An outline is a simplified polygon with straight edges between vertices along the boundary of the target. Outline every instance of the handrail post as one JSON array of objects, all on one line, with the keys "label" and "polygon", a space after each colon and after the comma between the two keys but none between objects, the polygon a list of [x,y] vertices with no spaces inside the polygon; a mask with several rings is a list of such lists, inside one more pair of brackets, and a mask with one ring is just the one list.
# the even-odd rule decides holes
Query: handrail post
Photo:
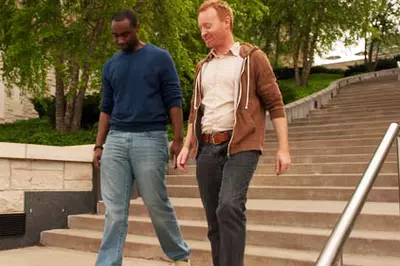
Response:
[{"label": "handrail post", "polygon": [[398,71],[398,79],[400,82],[400,61],[397,61],[397,66],[399,70]]},{"label": "handrail post", "polygon": [[399,193],[399,215],[400,213],[400,136],[397,136],[396,146],[397,148],[397,163],[398,177]]}]

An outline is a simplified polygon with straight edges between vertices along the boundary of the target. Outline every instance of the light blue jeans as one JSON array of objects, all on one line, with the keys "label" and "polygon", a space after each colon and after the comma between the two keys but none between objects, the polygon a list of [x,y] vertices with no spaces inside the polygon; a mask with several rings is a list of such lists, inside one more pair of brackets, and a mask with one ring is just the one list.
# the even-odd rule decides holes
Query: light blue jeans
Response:
[{"label": "light blue jeans", "polygon": [[163,131],[137,132],[123,132],[111,130],[108,135],[101,160],[101,188],[102,196],[106,209],[103,238],[97,259],[96,266],[122,266],[123,249],[127,233],[130,200],[133,182],[135,182],[148,209],[153,225],[161,246],[166,255],[174,261],[188,259],[191,251],[182,238],[174,210],[168,197],[165,181],[165,173],[168,160],[168,146],[167,133]]}]

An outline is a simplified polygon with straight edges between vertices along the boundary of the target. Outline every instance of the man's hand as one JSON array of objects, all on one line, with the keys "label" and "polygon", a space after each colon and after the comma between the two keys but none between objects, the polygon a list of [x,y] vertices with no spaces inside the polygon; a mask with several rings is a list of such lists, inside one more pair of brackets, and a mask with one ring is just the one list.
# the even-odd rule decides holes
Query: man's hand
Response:
[{"label": "man's hand", "polygon": [[189,148],[185,146],[181,149],[181,151],[178,156],[177,161],[177,166],[179,170],[183,172],[187,172],[188,171],[185,167],[185,165],[189,157]]},{"label": "man's hand", "polygon": [[93,163],[96,168],[100,168],[100,162],[103,150],[99,148],[97,149],[95,149],[93,157]]},{"label": "man's hand", "polygon": [[180,153],[183,146],[183,141],[175,140],[173,140],[170,147],[170,157],[173,161],[174,168],[177,168],[177,158]]},{"label": "man's hand", "polygon": [[290,155],[288,150],[278,150],[276,154],[275,170],[277,175],[283,174],[289,167],[291,160]]}]

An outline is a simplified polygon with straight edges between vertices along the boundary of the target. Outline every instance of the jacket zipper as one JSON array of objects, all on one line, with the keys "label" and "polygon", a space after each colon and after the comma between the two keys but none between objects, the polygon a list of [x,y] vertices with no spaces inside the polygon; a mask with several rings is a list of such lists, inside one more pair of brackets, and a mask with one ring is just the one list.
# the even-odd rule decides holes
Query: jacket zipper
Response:
[{"label": "jacket zipper", "polygon": [[240,75],[239,89],[237,106],[235,107],[234,116],[234,124],[232,132],[231,138],[228,144],[227,153],[228,158],[230,158],[230,151],[231,145],[234,135],[236,126],[237,118],[237,110],[239,106],[241,98],[242,90],[242,84],[241,79],[242,75],[244,72],[246,63],[248,59],[248,57],[246,57],[243,63],[242,69]]}]

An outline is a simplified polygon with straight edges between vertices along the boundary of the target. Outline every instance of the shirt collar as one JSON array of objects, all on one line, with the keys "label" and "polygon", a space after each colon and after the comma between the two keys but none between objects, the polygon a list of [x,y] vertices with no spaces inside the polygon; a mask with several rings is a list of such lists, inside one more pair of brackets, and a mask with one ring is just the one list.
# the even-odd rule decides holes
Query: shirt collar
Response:
[{"label": "shirt collar", "polygon": [[[239,56],[240,54],[240,44],[239,42],[235,42],[231,47],[229,50],[225,55],[232,54],[230,55]],[[212,58],[217,57],[219,56],[215,53],[214,48],[211,52],[211,54]]]}]

